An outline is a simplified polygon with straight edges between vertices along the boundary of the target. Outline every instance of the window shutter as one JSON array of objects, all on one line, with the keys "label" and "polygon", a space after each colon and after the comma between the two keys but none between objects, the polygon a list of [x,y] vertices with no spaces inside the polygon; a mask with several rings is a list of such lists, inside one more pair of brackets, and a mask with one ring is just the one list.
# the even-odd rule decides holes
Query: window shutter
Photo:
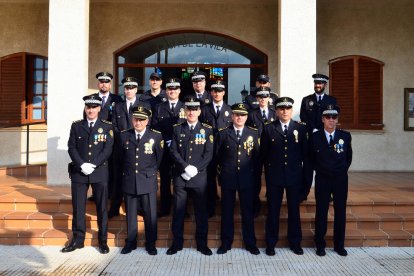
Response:
[{"label": "window shutter", "polygon": [[358,105],[359,121],[359,128],[370,129],[382,129],[382,83],[382,64],[365,58],[358,58],[358,91],[359,101]]},{"label": "window shutter", "polygon": [[25,61],[26,57],[25,53],[19,53],[7,56],[0,59],[0,126],[6,127],[20,125],[26,121],[26,101],[25,96],[26,86]]},{"label": "window shutter", "polygon": [[341,124],[341,128],[353,128],[355,124],[355,119],[356,119],[354,111],[355,104],[354,99],[354,58],[347,58],[349,59],[344,59],[333,62],[330,67],[330,95],[334,96],[337,100],[338,105],[341,109],[339,123]]}]

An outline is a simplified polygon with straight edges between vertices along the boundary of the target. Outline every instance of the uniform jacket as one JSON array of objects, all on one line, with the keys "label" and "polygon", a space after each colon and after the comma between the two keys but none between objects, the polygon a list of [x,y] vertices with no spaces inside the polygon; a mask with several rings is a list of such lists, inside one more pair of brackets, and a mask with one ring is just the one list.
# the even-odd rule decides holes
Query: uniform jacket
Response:
[{"label": "uniform jacket", "polygon": [[162,158],[164,142],[160,133],[147,128],[144,134],[138,144],[137,142],[134,129],[130,129],[126,131],[121,132],[120,136],[120,140],[122,160],[122,180],[123,190],[125,193],[137,195],[146,194],[157,191],[157,171]]},{"label": "uniform jacket", "polygon": [[[173,133],[173,137],[170,149],[172,157],[174,161],[174,166],[173,170],[174,176],[174,185],[190,187],[203,187],[207,185],[206,178],[206,169],[212,158],[214,153],[214,138],[211,126],[198,122],[191,134],[187,121],[185,122],[174,126]],[[192,165],[196,167],[199,173],[194,177],[188,181],[186,181],[180,176],[188,165]]]},{"label": "uniform jacket", "polygon": [[263,119],[263,117],[261,112],[260,107],[258,107],[254,109],[249,111],[248,119],[246,123],[248,125],[254,128],[258,129],[259,137],[261,136],[265,123],[274,121],[277,120],[276,112],[273,108],[269,106],[268,109],[268,117],[266,122]]},{"label": "uniform jacket", "polygon": [[323,129],[322,117],[322,113],[323,107],[331,104],[335,106],[337,102],[335,97],[325,94],[322,99],[320,103],[318,103],[315,93],[307,96],[302,99],[301,107],[300,112],[300,120],[306,123],[307,129],[309,133],[312,133],[314,129]]},{"label": "uniform jacket", "polygon": [[154,114],[155,108],[158,104],[165,102],[166,101],[167,101],[166,91],[162,89],[158,95],[154,97],[151,93],[151,90],[148,90],[143,93],[140,97],[140,101],[145,102],[146,102],[150,105],[151,109],[151,110]]},{"label": "uniform jacket", "polygon": [[168,100],[156,106],[154,114],[152,120],[152,126],[156,129],[162,133],[163,137],[166,142],[172,140],[173,132],[173,125],[181,123],[186,121],[186,116],[184,110],[184,106],[183,102],[179,101],[177,103],[174,107],[173,113],[170,108],[170,104]]},{"label": "uniform jacket", "polygon": [[249,111],[254,109],[258,107],[259,105],[259,103],[256,97],[256,92],[251,92],[250,94],[246,96],[245,100],[245,104],[247,105]]},{"label": "uniform jacket", "polygon": [[218,163],[220,183],[222,188],[231,189],[239,189],[252,188],[255,182],[254,177],[257,172],[257,168],[259,156],[259,139],[257,129],[245,126],[243,129],[241,138],[239,144],[236,135],[236,131],[232,125],[219,131],[216,137],[216,142],[215,157]]},{"label": "uniform jacket", "polygon": [[[212,97],[209,91],[204,91],[204,92],[200,100],[201,100],[203,105],[206,104],[213,102]],[[191,94],[191,96],[197,97],[197,94],[194,90]]]},{"label": "uniform jacket", "polygon": [[287,137],[285,137],[280,121],[276,120],[275,122],[266,124],[261,139],[261,152],[265,168],[266,182],[267,187],[269,188],[276,185],[286,187],[286,186],[301,185],[305,188],[308,184],[309,179],[305,177],[305,170],[309,166],[308,151],[309,143],[307,131],[305,126],[296,122],[291,119],[288,129]]},{"label": "uniform jacket", "polygon": [[[114,108],[116,104],[123,101],[122,97],[118,95],[112,93],[108,93],[108,99],[106,99],[105,105],[102,107],[100,112],[99,113],[99,117],[100,119],[112,122],[112,117]],[[99,95],[99,93],[95,93],[98,95]]]},{"label": "uniform jacket", "polygon": [[312,163],[317,174],[329,175],[342,175],[347,173],[352,161],[352,157],[351,134],[345,130],[336,129],[333,139],[335,143],[333,147],[330,146],[323,129],[312,134],[311,139],[311,153]]},{"label": "uniform jacket", "polygon": [[[113,136],[112,123],[98,119],[90,131],[87,120],[81,120],[73,122],[71,128],[68,143],[68,152],[72,161],[70,168],[70,174],[73,182],[87,183],[108,182],[108,163],[107,161],[111,154],[113,149]],[[97,166],[91,175],[82,174],[80,166],[84,163],[91,163]]]},{"label": "uniform jacket", "polygon": [[209,103],[204,105],[201,110],[200,121],[209,125],[212,126],[214,135],[215,135],[218,130],[219,129],[227,127],[231,124],[232,120],[231,116],[232,112],[231,107],[223,102],[222,107],[221,105],[219,116],[217,116],[216,110],[214,105],[213,103]]},{"label": "uniform jacket", "polygon": [[124,101],[117,103],[113,109],[112,123],[115,132],[118,133],[124,130],[126,130],[132,128],[131,120],[132,108],[138,106],[138,104],[143,105],[147,108],[150,109],[150,105],[142,102],[136,96],[136,99],[129,111],[129,113],[126,105],[126,101]]}]

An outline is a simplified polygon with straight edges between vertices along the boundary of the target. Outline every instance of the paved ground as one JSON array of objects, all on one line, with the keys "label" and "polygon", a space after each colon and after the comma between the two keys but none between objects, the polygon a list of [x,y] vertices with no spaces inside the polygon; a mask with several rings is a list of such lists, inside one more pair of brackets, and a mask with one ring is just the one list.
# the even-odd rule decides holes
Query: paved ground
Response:
[{"label": "paved ground", "polygon": [[314,250],[306,247],[304,256],[296,256],[287,248],[277,249],[275,257],[269,257],[262,252],[259,256],[254,256],[242,249],[233,249],[224,255],[213,254],[213,256],[207,257],[202,255],[194,249],[185,249],[173,256],[167,256],[165,248],[158,249],[158,256],[148,256],[144,249],[140,248],[127,255],[120,255],[121,248],[111,248],[110,254],[104,255],[99,254],[96,248],[89,247],[66,254],[60,253],[60,247],[52,246],[8,246],[0,245],[0,275],[176,275],[315,275],[414,275],[414,247],[406,248],[401,247],[395,248],[388,247],[376,248],[348,248],[349,255],[342,258],[330,249],[327,250],[327,255],[321,258],[315,255]]}]

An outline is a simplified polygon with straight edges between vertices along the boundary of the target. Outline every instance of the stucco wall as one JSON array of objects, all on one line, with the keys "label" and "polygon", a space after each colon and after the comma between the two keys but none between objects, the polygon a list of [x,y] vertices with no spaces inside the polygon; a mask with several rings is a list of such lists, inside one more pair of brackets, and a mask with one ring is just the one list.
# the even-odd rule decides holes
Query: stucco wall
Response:
[{"label": "stucco wall", "polygon": [[130,3],[125,4],[113,3],[91,3],[90,14],[90,20],[89,89],[96,89],[95,73],[104,70],[113,71],[113,52],[137,39],[152,34],[175,30],[186,29],[206,30],[224,34],[243,41],[254,46],[268,55],[269,74],[272,80],[276,80],[277,72],[277,0],[267,0],[254,3],[254,1],[199,1],[194,2],[190,1],[140,1],[141,3]]},{"label": "stucco wall", "polygon": [[414,157],[413,148],[414,132],[404,131],[403,126],[404,87],[414,87],[414,22],[413,18],[414,10],[414,1],[408,0],[393,1],[389,0],[319,0],[317,10],[317,67],[320,72],[329,73],[328,61],[334,58],[347,55],[365,55],[385,62],[383,74],[383,121],[385,125],[383,133],[361,132],[351,131],[353,138],[354,160],[351,170],[381,170],[414,171]]},{"label": "stucco wall", "polygon": [[0,32],[1,36],[0,41],[0,57],[19,52],[27,52],[47,56],[48,50],[48,3],[0,3]]}]

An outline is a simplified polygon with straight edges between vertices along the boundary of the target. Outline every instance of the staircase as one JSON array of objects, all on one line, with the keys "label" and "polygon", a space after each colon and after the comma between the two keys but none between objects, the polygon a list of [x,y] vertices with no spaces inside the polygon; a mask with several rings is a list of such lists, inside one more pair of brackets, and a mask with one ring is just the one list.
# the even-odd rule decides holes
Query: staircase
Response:
[{"label": "staircase", "polygon": [[[350,247],[373,246],[398,246],[409,247],[414,246],[414,173],[350,173],[350,190],[348,198],[346,246]],[[17,245],[64,245],[71,236],[72,210],[70,192],[70,187],[54,187],[45,185],[46,179],[41,174],[41,169],[29,169],[35,172],[36,176],[27,175],[27,168],[24,174],[11,176],[0,173],[0,244]],[[301,215],[303,238],[302,247],[313,247],[315,201],[313,195],[301,205]],[[108,245],[122,247],[126,236],[126,219],[123,207],[121,207],[121,216],[110,219],[108,227]],[[97,219],[93,202],[87,202],[87,232],[85,245],[97,245]],[[157,247],[168,247],[172,241],[171,225],[172,216],[158,219],[158,236]],[[255,220],[255,227],[258,247],[265,247],[265,233],[266,203],[263,195],[262,200],[262,212]],[[190,202],[188,209],[190,216],[185,222],[184,247],[195,247],[194,233],[195,229],[195,222],[193,214],[193,209]],[[209,219],[209,226],[208,245],[214,248],[220,246],[220,215]],[[281,215],[279,247],[284,247],[288,246],[286,234],[287,230],[287,212],[285,202],[282,207]],[[241,231],[241,220],[238,206],[235,208],[235,236],[233,247],[243,247]],[[327,239],[328,246],[332,246],[333,208],[330,209]],[[144,246],[144,225],[142,217],[137,217],[139,223],[138,246]],[[216,214],[220,213],[220,205],[218,200]],[[390,179],[395,179],[395,184],[390,183]],[[366,183],[367,179],[373,182]]]}]

